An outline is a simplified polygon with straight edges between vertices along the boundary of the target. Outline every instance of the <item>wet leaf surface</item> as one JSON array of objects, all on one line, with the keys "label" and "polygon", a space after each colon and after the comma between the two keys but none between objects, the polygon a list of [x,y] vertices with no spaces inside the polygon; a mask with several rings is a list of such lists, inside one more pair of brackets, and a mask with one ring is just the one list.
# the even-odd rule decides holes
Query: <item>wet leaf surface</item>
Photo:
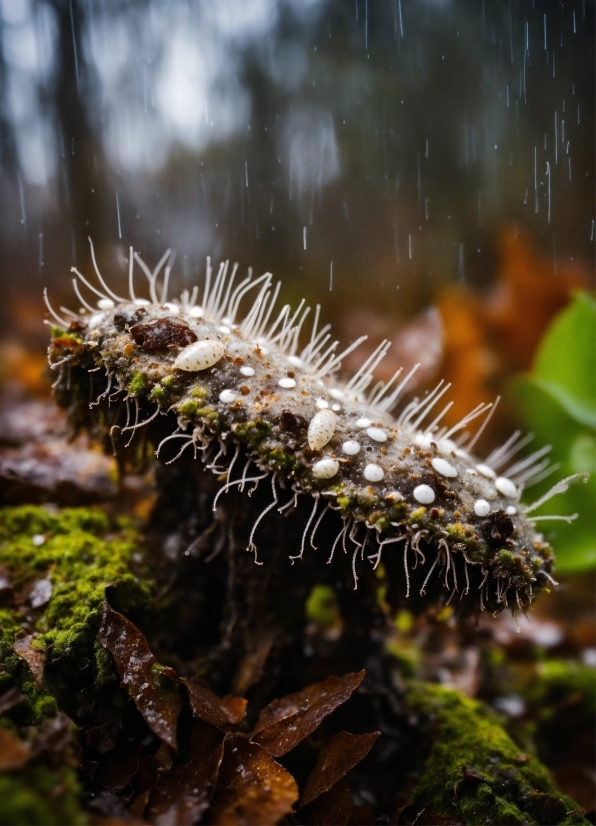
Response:
[{"label": "wet leaf surface", "polygon": [[12,771],[22,769],[28,763],[32,756],[31,750],[18,738],[13,734],[4,728],[0,726],[0,771]]},{"label": "wet leaf surface", "polygon": [[32,643],[34,639],[34,635],[27,635],[25,631],[21,630],[15,635],[14,649],[15,653],[21,658],[27,662],[37,684],[39,688],[42,685],[46,656],[45,652],[37,650],[32,647]]},{"label": "wet leaf surface", "polygon": [[227,734],[224,741],[224,754],[209,817],[210,823],[228,826],[244,824],[276,824],[286,815],[292,812],[294,804],[298,798],[298,787],[293,777],[281,766],[259,745],[250,741],[246,734]]},{"label": "wet leaf surface", "polygon": [[144,635],[136,626],[120,613],[112,609],[106,601],[103,608],[102,622],[99,634],[99,641],[113,656],[121,678],[121,683],[127,689],[140,712],[152,731],[172,748],[177,750],[176,728],[181,706],[181,699],[176,685],[167,674],[161,673]]},{"label": "wet leaf surface", "polygon": [[302,807],[307,805],[329,790],[356,765],[367,756],[376,740],[380,736],[380,732],[373,732],[360,735],[355,735],[344,732],[339,732],[327,740],[322,747],[315,767],[309,776],[304,789],[301,802]]},{"label": "wet leaf surface", "polygon": [[319,726],[323,719],[333,712],[338,706],[347,701],[353,692],[363,680],[365,672],[361,671],[338,677],[332,676],[323,682],[311,684],[301,691],[273,701],[261,711],[252,740],[264,746],[273,756],[282,756],[311,734]]},{"label": "wet leaf surface", "polygon": [[159,826],[186,826],[198,822],[208,807],[217,779],[224,753],[224,747],[222,743],[207,759],[194,759],[164,775],[150,793],[148,810],[151,820]]}]

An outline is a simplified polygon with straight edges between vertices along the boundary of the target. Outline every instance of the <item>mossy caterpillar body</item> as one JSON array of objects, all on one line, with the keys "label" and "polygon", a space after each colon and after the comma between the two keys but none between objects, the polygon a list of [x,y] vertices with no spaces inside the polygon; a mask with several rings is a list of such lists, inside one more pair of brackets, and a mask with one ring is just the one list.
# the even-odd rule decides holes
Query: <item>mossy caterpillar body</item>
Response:
[{"label": "mossy caterpillar body", "polygon": [[[489,419],[491,404],[479,406],[454,427],[440,426],[449,406],[438,405],[448,387],[442,382],[422,399],[415,398],[393,414],[410,377],[397,372],[387,384],[377,383],[370,392],[374,370],[390,346],[385,341],[346,384],[335,378],[343,357],[362,342],[361,338],[339,355],[327,325],[319,329],[319,307],[306,344],[299,342],[309,310],[302,301],[296,311],[287,306],[274,313],[279,286],[273,287],[271,274],[236,281],[237,268],[222,264],[215,275],[209,264],[200,304],[198,286],[170,302],[167,295],[172,259],[168,250],[152,272],[131,249],[128,297],[120,297],[108,287],[95,264],[96,286],[75,270],[74,289],[83,307],[77,314],[63,308],[66,319],[49,309],[60,328],[54,329],[49,352],[57,398],[77,418],[90,401],[81,399],[74,372],[87,371],[102,390],[89,404],[97,416],[121,400],[127,416],[115,426],[130,441],[138,430],[152,434],[159,416],[176,416],[176,425],[156,446],[156,455],[172,462],[190,447],[222,481],[213,506],[227,489],[248,487],[269,478],[273,500],[256,518],[248,545],[257,562],[256,531],[270,510],[281,507],[280,490],[312,497],[312,510],[293,560],[303,556],[328,508],[339,512],[344,522],[329,552],[330,562],[338,546],[351,553],[355,587],[362,560],[378,566],[384,553],[402,555],[405,592],[410,593],[410,570],[423,568],[422,595],[432,577],[442,577],[443,596],[465,609],[526,609],[541,586],[552,580],[553,552],[536,528],[532,511],[554,494],[565,491],[570,479],[557,483],[545,497],[527,507],[519,503],[523,487],[548,472],[547,447],[521,460],[516,455],[525,442],[517,434],[482,462],[471,451],[482,429],[466,439],[468,424]],[[147,278],[149,298],[138,298],[132,270],[135,259]],[[252,304],[241,319],[240,305],[252,297]],[[96,303],[95,307],[81,294],[82,287]]]}]

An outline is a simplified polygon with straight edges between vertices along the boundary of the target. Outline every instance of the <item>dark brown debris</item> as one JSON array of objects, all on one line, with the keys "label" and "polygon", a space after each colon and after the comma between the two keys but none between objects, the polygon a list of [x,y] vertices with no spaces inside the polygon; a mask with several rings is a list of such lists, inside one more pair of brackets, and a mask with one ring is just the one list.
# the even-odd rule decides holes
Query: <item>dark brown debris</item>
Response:
[{"label": "dark brown debris", "polygon": [[354,808],[354,803],[350,787],[346,780],[342,778],[333,786],[321,795],[300,814],[305,816],[305,822],[314,826],[345,826],[351,822]]},{"label": "dark brown debris", "polygon": [[156,350],[174,346],[184,347],[196,341],[198,337],[184,320],[173,317],[166,317],[145,323],[138,323],[131,327],[130,332],[136,344],[146,351]]}]

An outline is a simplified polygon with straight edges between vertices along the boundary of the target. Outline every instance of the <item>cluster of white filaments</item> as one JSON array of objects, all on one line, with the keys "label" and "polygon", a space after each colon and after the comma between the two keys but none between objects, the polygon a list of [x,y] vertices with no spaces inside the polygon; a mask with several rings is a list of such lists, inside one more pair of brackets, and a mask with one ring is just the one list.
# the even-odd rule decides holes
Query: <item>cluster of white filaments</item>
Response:
[{"label": "cluster of white filaments", "polygon": [[[295,497],[305,492],[314,496],[314,508],[303,537],[300,557],[327,483],[344,482],[355,485],[389,503],[410,501],[412,508],[425,509],[440,501],[445,489],[454,485],[467,496],[468,508],[478,518],[486,517],[497,508],[532,523],[542,519],[575,519],[529,515],[552,496],[565,490],[570,480],[563,480],[530,507],[519,503],[523,490],[558,469],[549,463],[547,446],[523,458],[517,458],[532,438],[517,432],[482,462],[475,461],[472,451],[496,408],[496,404],[481,404],[452,427],[442,424],[453,403],[441,403],[451,385],[442,381],[422,398],[412,398],[395,417],[390,413],[398,406],[417,365],[404,376],[399,368],[389,381],[373,383],[375,371],[391,345],[384,340],[345,384],[336,379],[343,359],[366,339],[364,335],[338,353],[339,342],[331,338],[330,325],[320,326],[320,307],[315,308],[312,327],[305,346],[300,346],[310,309],[303,300],[294,311],[288,304],[276,312],[280,283],[274,284],[270,272],[254,279],[251,272],[236,284],[238,269],[223,262],[215,273],[208,262],[201,303],[198,286],[169,301],[168,290],[174,255],[168,249],[152,271],[131,248],[129,262],[128,297],[119,296],[108,287],[101,275],[91,246],[92,259],[99,286],[95,286],[73,267],[73,286],[82,308],[77,314],[61,306],[63,317],[54,311],[44,293],[50,314],[65,330],[71,322],[84,319],[88,336],[108,325],[120,304],[146,309],[150,319],[178,318],[200,337],[177,351],[165,366],[170,373],[209,373],[221,410],[226,410],[233,434],[234,411],[249,403],[265,417],[267,408],[257,398],[262,389],[265,358],[269,383],[278,408],[307,413],[307,443],[311,453],[309,465],[314,485],[309,490],[289,479]],[[249,480],[257,483],[272,472],[251,455],[240,478],[232,482],[232,471],[239,452],[238,446],[227,468],[219,461],[229,447],[211,436],[205,426],[195,426],[191,435],[183,432],[187,423],[179,419],[179,430],[162,441],[156,453],[171,439],[184,439],[183,449],[203,450],[207,467],[219,474],[224,470],[228,479],[218,495],[236,485],[242,491]],[[408,450],[430,458],[420,483],[396,484],[407,472],[396,470]],[[336,543],[350,538],[363,556],[366,541],[357,541],[355,518],[344,516],[344,526]],[[278,503],[276,482],[284,483],[278,470],[272,477],[273,501],[257,519],[248,546],[257,552],[252,539],[259,521]],[[147,278],[148,298],[138,297],[134,281],[134,260]],[[378,541],[380,550],[368,558],[378,565],[383,544],[404,539],[403,523],[394,523],[398,536]],[[139,400],[133,398],[137,414],[132,425],[129,417],[123,430],[136,430],[164,411],[159,408],[145,422],[138,422]],[[437,542],[449,572],[450,554],[446,533]],[[416,537],[425,531],[417,531],[407,545],[420,555]],[[253,462],[265,473],[250,477],[248,466]],[[230,381],[230,361],[236,361],[237,382]],[[241,305],[251,295],[254,300],[242,318]],[[212,461],[208,452],[216,441],[220,451]],[[94,305],[84,297],[82,287],[94,296]],[[482,424],[473,434],[469,426],[478,420]],[[310,544],[321,517],[315,523]],[[113,380],[109,373],[108,394]]]}]

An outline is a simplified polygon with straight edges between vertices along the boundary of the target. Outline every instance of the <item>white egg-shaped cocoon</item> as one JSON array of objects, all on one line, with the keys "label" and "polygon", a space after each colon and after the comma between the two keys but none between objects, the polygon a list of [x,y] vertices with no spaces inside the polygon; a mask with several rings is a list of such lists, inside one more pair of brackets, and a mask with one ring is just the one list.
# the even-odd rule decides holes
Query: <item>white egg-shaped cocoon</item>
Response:
[{"label": "white egg-shaped cocoon", "polygon": [[192,343],[181,350],[174,362],[174,367],[187,372],[194,372],[204,370],[214,366],[224,355],[226,351],[225,345],[219,341],[213,340],[204,340]]},{"label": "white egg-shaped cocoon", "polygon": [[458,475],[457,470],[452,464],[443,458],[439,457],[435,457],[431,463],[435,471],[441,475],[448,478],[453,478]]},{"label": "white egg-shaped cocoon", "polygon": [[498,492],[504,496],[510,498],[516,497],[518,491],[516,485],[511,480],[506,477],[498,477],[495,481],[495,486]]},{"label": "white egg-shaped cocoon", "polygon": [[337,416],[331,409],[326,408],[320,410],[314,415],[309,424],[308,431],[308,441],[309,447],[313,450],[319,450],[329,443],[335,431],[337,424]]},{"label": "white egg-shaped cocoon", "polygon": [[313,476],[318,479],[329,479],[334,477],[339,471],[339,461],[330,458],[326,458],[319,461],[314,464],[312,470]]},{"label": "white egg-shaped cocoon", "polygon": [[413,493],[414,498],[420,503],[424,505],[430,504],[434,501],[435,497],[435,492],[429,485],[423,484],[414,488]]}]

